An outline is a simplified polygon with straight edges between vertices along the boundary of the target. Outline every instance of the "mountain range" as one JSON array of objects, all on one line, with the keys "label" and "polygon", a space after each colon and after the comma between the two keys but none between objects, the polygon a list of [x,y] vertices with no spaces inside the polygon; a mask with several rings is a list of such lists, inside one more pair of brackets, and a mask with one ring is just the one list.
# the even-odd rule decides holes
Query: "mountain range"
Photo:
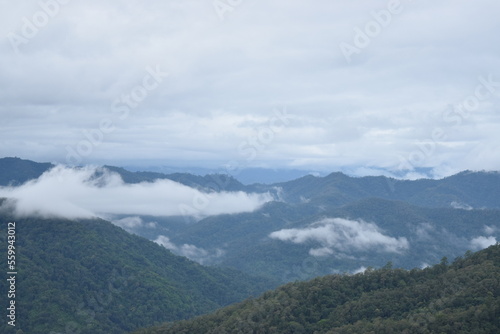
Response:
[{"label": "mountain range", "polygon": [[[244,185],[232,176],[216,174],[201,176],[184,173],[164,174],[152,172],[131,172],[119,167],[105,166],[99,173],[106,171],[117,174],[127,184],[150,184],[158,180],[170,180],[201,191],[209,201],[211,194],[233,192],[269,194],[273,200],[250,212],[193,217],[188,214],[171,216],[116,214],[105,218],[130,232],[159,243],[178,255],[186,256],[202,264],[227,266],[252,274],[257,273],[271,280],[282,282],[307,279],[331,273],[354,272],[370,266],[379,267],[390,261],[396,266],[408,269],[436,264],[443,255],[454,258],[469,250],[478,250],[494,243],[500,238],[500,173],[466,171],[443,179],[399,180],[381,176],[355,178],[336,172],[324,177],[308,176],[282,183]],[[0,159],[0,174],[3,185],[13,184],[18,185],[29,179],[34,179],[54,166],[13,158]]]},{"label": "mountain range", "polygon": [[[358,200],[368,198],[377,198],[402,201],[419,206],[432,207],[477,208],[500,208],[500,172],[481,172],[464,171],[452,176],[437,180],[432,179],[402,180],[381,176],[351,177],[339,172],[335,172],[323,177],[309,175],[286,182],[266,184],[260,183],[245,185],[230,175],[224,174],[210,174],[202,176],[185,173],[178,173],[166,174],[155,172],[132,172],[120,167],[110,166],[104,166],[109,170],[118,173],[126,183],[151,182],[158,179],[169,179],[191,187],[212,191],[271,192],[282,196],[278,199],[292,203],[306,202],[313,200],[317,202],[325,201],[330,205],[340,206]],[[18,158],[1,158],[0,163],[0,186],[17,185],[38,177],[55,166],[50,163],[39,163]]]},{"label": "mountain range", "polygon": [[[267,200],[249,210],[222,214],[201,213],[193,216],[188,211],[181,214],[128,213],[120,212],[89,219],[68,219],[37,211],[27,216],[13,216],[13,201],[0,199],[0,222],[16,221],[19,235],[19,291],[26,292],[19,297],[20,321],[28,333],[60,333],[76,327],[81,333],[119,333],[207,313],[288,282],[310,280],[319,276],[346,277],[358,273],[372,273],[374,268],[398,268],[395,273],[436,266],[445,257],[458,258],[468,251],[479,251],[497,243],[500,237],[500,173],[467,171],[442,179],[401,180],[385,177],[352,177],[336,172],[323,177],[308,175],[287,182],[244,184],[231,175],[213,174],[203,176],[183,173],[132,172],[120,167],[106,166],[94,169],[88,179],[69,179],[64,175],[50,187],[68,184],[68,190],[81,183],[90,184],[94,195],[123,183],[126,191],[137,191],[133,198],[134,207],[144,207],[156,194],[143,195],[162,179],[182,185],[196,194],[191,205],[206,205],[218,195],[234,196],[222,206],[234,206],[234,198],[248,201],[254,193]],[[0,159],[0,189],[15,189],[39,182],[39,177],[54,169],[55,165],[14,158]],[[309,332],[305,319],[293,319],[294,333]],[[77,204],[61,200],[59,204],[72,210]],[[50,198],[47,187],[36,196]],[[101,182],[103,175],[114,175],[110,182]],[[114,199],[100,196],[101,200],[110,205]],[[1,282],[0,290],[6,289],[6,282]],[[410,312],[421,312],[419,307]]]}]

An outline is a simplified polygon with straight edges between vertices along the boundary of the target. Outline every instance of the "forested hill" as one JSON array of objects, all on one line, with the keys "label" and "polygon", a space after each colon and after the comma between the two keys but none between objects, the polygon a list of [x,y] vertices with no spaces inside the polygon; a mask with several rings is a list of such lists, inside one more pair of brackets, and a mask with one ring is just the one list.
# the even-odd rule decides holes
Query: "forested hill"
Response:
[{"label": "forested hill", "polygon": [[[4,215],[0,217],[1,253],[7,255],[7,222],[15,222],[17,279],[16,288],[17,324],[15,330],[4,323],[0,326],[0,333],[14,333],[18,330],[32,334],[65,333],[99,333],[106,334],[121,333],[167,321],[182,319],[209,312],[226,305],[243,300],[251,295],[256,296],[266,290],[276,286],[268,281],[249,276],[231,269],[205,267],[182,257],[174,255],[163,247],[145,239],[128,233],[106,221],[100,220],[73,221],[58,219],[42,219],[38,218],[16,219]],[[0,294],[7,296],[7,281],[3,278],[0,282]],[[7,256],[2,256],[0,262],[1,268],[7,268]],[[1,307],[6,311],[8,299],[2,297]]]},{"label": "forested hill", "polygon": [[446,258],[431,268],[410,270],[392,269],[390,264],[379,270],[370,270],[354,275],[331,275],[300,283],[290,283],[260,297],[221,309],[212,314],[189,320],[136,332],[136,334],[183,334],[202,333],[206,334],[261,333],[313,333],[317,334],[380,333],[500,333],[500,246],[496,245],[474,254],[469,252],[449,265]]}]

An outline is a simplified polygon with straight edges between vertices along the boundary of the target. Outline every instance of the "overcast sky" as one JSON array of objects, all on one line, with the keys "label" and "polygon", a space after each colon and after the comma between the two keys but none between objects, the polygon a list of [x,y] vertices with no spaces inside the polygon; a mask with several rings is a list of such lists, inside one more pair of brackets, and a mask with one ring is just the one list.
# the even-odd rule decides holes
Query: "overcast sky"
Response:
[{"label": "overcast sky", "polygon": [[432,167],[436,177],[467,169],[500,170],[500,19],[500,2],[493,0],[336,1],[332,0],[151,0],[147,1],[73,0],[0,1],[0,156],[17,156],[28,159],[71,164],[158,165],[217,167],[228,165],[239,168],[251,166],[284,167],[329,171],[348,169],[360,175],[374,173],[381,168],[396,172],[408,172],[417,167]]}]

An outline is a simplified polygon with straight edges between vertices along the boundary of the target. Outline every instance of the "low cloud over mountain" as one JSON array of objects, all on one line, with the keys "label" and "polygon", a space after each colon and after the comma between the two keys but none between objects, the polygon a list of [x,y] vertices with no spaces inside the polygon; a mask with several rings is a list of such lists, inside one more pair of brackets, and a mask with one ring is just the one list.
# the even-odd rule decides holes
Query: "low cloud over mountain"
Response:
[{"label": "low cloud over mountain", "polygon": [[496,244],[497,242],[496,238],[492,236],[487,237],[483,236],[478,236],[480,237],[473,238],[470,243],[470,247],[475,251],[484,249],[488,247]]},{"label": "low cloud over mountain", "polygon": [[212,259],[217,258],[224,255],[224,251],[220,249],[215,250],[214,252],[210,252],[204,249],[191,244],[187,244],[177,245],[172,242],[167,236],[160,235],[154,242],[170,250],[176,254],[187,257],[201,264],[205,264],[206,261]]},{"label": "low cloud over mountain", "polygon": [[175,216],[184,215],[200,217],[221,214],[228,214],[253,211],[273,198],[268,194],[250,194],[243,192],[229,192],[205,193],[170,180],[160,180],[135,184],[125,184],[118,174],[110,172],[104,168],[90,167],[75,169],[62,166],[56,166],[37,179],[28,182],[18,187],[0,187],[0,197],[8,198],[2,207],[13,209],[18,216],[34,215],[64,217],[69,218],[85,218],[118,214],[165,216]]},{"label": "low cloud over mountain", "polygon": [[349,253],[357,251],[376,251],[394,253],[399,253],[409,248],[409,242],[405,237],[396,238],[385,235],[375,224],[362,221],[356,221],[338,218],[326,218],[302,229],[283,229],[270,234],[270,238],[301,244],[312,242],[317,243],[321,246],[317,248],[311,248],[309,252],[311,256],[323,256],[339,253]]}]

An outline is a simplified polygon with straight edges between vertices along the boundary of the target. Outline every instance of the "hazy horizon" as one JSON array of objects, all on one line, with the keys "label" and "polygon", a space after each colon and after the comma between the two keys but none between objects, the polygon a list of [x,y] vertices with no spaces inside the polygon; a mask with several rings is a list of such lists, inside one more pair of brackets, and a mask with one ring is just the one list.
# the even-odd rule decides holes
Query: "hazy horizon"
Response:
[{"label": "hazy horizon", "polygon": [[23,157],[15,156],[0,157],[0,159],[20,159],[26,161],[31,161],[37,163],[49,163],[55,166],[85,168],[99,168],[108,166],[122,168],[132,173],[139,172],[151,172],[163,174],[167,174],[184,173],[201,176],[205,176],[213,174],[220,174],[229,175],[233,177],[244,184],[262,183],[267,184],[290,181],[307,175],[311,175],[317,177],[324,177],[334,173],[341,173],[351,177],[372,177],[383,176],[403,180],[434,179],[442,179],[465,172],[495,172],[500,173],[500,170],[474,169],[461,170],[447,175],[432,175],[432,168],[415,168],[414,172],[406,174],[402,173],[394,173],[394,171],[384,169],[366,168],[362,166],[338,167],[331,169],[326,168],[322,169],[304,169],[288,167],[242,166],[236,166],[236,168],[229,168],[222,164],[211,168],[209,164],[194,166],[185,166],[165,165],[160,163],[156,165],[152,162],[143,162],[135,164],[131,161],[125,162],[131,165],[116,165],[104,163],[92,163],[76,165],[72,165],[55,161],[39,161]]}]

